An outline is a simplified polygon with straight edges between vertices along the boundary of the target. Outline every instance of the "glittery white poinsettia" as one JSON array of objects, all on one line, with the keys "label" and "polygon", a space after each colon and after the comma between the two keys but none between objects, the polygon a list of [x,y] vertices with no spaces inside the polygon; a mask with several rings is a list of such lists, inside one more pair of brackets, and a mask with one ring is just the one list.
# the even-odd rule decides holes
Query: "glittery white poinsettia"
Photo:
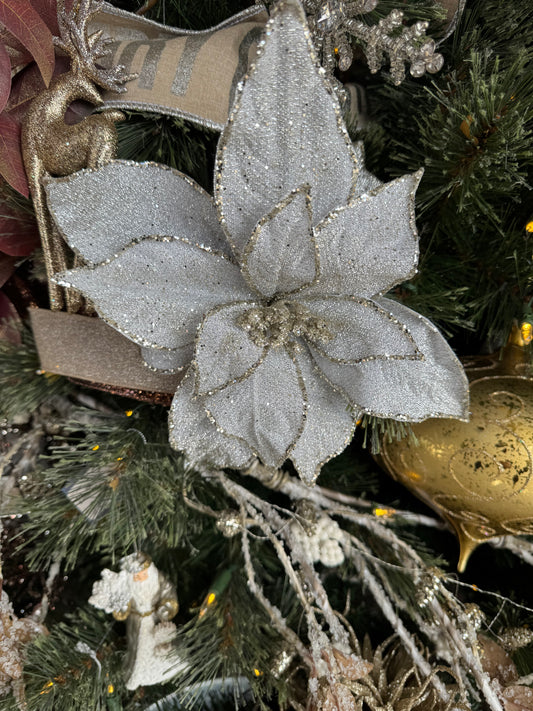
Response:
[{"label": "glittery white poinsettia", "polygon": [[284,0],[274,9],[255,67],[238,91],[237,101],[218,147],[215,181],[215,201],[183,175],[157,165],[114,161],[100,169],[48,182],[49,206],[64,237],[92,266],[63,273],[57,282],[80,290],[94,302],[101,317],[126,336],[141,345],[146,362],[155,367],[189,367],[173,401],[170,415],[171,443],[194,460],[207,459],[220,466],[245,467],[255,454],[270,466],[279,466],[289,456],[304,479],[312,483],[324,462],[341,451],[351,439],[355,420],[363,413],[415,422],[430,417],[465,417],[468,387],[462,368],[438,331],[424,318],[381,294],[415,274],[418,252],[413,197],[421,174],[409,175],[384,185],[364,170],[343,124],[337,102],[318,65],[299,1]]}]

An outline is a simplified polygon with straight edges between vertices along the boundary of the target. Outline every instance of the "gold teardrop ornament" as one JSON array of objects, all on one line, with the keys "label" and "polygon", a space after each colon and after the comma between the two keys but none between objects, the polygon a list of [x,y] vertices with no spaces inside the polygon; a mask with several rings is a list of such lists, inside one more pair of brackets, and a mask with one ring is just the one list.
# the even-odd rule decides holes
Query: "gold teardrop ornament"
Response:
[{"label": "gold teardrop ornament", "polygon": [[533,380],[530,375],[529,354],[519,328],[515,326],[502,357],[478,357],[464,364],[470,381],[470,419],[469,423],[448,419],[430,419],[412,426],[416,439],[408,437],[399,441],[383,442],[380,462],[394,478],[404,485],[446,519],[456,532],[460,545],[458,571],[463,572],[471,553],[483,542],[490,538],[508,534],[519,535],[533,535]]}]

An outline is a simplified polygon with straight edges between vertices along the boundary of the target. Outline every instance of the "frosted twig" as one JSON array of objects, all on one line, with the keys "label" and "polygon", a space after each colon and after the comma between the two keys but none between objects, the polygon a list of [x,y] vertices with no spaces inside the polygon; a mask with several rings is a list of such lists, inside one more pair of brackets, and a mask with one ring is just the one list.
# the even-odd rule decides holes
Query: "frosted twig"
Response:
[{"label": "frosted twig", "polygon": [[528,564],[533,566],[533,544],[526,540],[521,540],[513,536],[502,536],[502,537],[491,539],[488,542],[494,547],[508,550]]},{"label": "frosted twig", "polygon": [[[490,677],[483,669],[479,659],[474,653],[471,647],[467,645],[437,600],[433,599],[430,603],[430,607],[452,641],[461,656],[463,666],[470,672],[475,679],[491,711],[504,711],[496,693],[490,683]],[[458,604],[451,594],[443,587],[443,591],[449,602],[452,597],[454,605]]]},{"label": "frosted twig", "polygon": [[[387,518],[378,518],[367,511],[373,504],[319,487],[309,488],[288,475],[268,476],[260,465],[247,472],[264,483],[275,482],[275,488],[297,503],[307,501],[316,507],[317,513],[343,519],[367,530],[393,553],[392,562],[382,560],[351,532],[345,532],[344,552],[352,561],[386,619],[390,622],[414,664],[443,701],[451,703],[451,697],[432,666],[419,650],[415,637],[409,632],[400,614],[410,615],[421,631],[433,642],[437,654],[449,664],[449,668],[456,676],[459,690],[464,698],[467,689],[477,696],[467,676],[471,674],[491,711],[503,710],[477,655],[477,625],[471,615],[446,587],[452,579],[437,570],[434,585],[428,588],[427,610],[439,628],[432,628],[418,609],[413,610],[394,588],[385,573],[387,567],[396,568],[411,578],[416,586],[420,584],[421,576],[428,573],[428,568],[412,546],[400,538],[388,524]],[[314,666],[320,676],[324,676],[324,661],[330,662],[327,651],[331,644],[316,616],[313,603],[320,609],[336,644],[351,646],[346,630],[340,623],[338,615],[332,608],[320,577],[300,544],[295,541],[288,524],[301,518],[289,509],[273,504],[254,494],[219,471],[204,471],[202,476],[217,481],[242,510],[243,551],[250,588],[271,616],[277,626],[282,625],[279,610],[270,603],[256,580],[249,551],[249,526],[258,527],[272,545],[305,612]],[[291,645],[295,646],[294,634],[285,623],[284,637],[291,636]],[[433,526],[437,523],[427,516],[415,522]],[[326,673],[329,681],[335,680],[336,669],[330,667]],[[298,649],[300,655],[309,653],[300,639]],[[302,579],[307,589],[302,589]]]},{"label": "frosted twig", "polygon": [[61,557],[56,554],[49,569],[45,585],[45,590],[40,603],[33,613],[31,617],[41,624],[43,624],[47,615],[49,607],[49,600],[53,585],[60,572]]},{"label": "frosted twig", "polygon": [[249,548],[248,532],[245,527],[242,532],[242,547],[245,563],[245,569],[247,574],[248,586],[250,590],[256,597],[264,608],[268,613],[274,626],[293,648],[296,649],[302,659],[307,665],[312,667],[310,656],[306,648],[296,634],[287,625],[279,609],[270,602],[263,592],[256,579]]},{"label": "frosted twig", "polygon": [[530,686],[533,682],[533,673],[530,674],[522,677],[520,677],[516,682],[516,684],[519,685]]},{"label": "frosted twig", "polygon": [[[471,648],[466,644],[446,613],[435,599],[433,605],[433,610],[436,617],[445,628],[453,647],[457,650],[458,656],[451,660],[455,667],[458,659],[460,660],[467,673],[471,670],[490,707],[494,711],[500,711],[501,707],[493,691],[488,685],[488,678],[482,669]],[[330,513],[344,517],[366,527],[382,540],[386,542],[399,553],[403,553],[411,564],[411,568],[404,568],[405,572],[414,574],[418,571],[425,570],[426,566],[416,553],[413,548],[399,538],[395,533],[371,516],[359,514],[346,507],[330,508]],[[449,603],[453,601],[454,612],[458,615],[462,613],[459,604],[443,584],[439,584],[439,592],[446,596]],[[391,613],[394,619],[399,619],[389,602],[386,610],[382,606],[379,598],[375,598],[385,614],[390,620]],[[426,624],[424,631],[435,640],[436,634],[431,632]],[[411,655],[413,647],[411,643],[407,649]],[[402,642],[406,642],[409,638],[401,636]],[[371,575],[366,567],[366,576]],[[469,622],[465,618],[465,623]],[[375,579],[375,583],[379,585]]]},{"label": "frosted twig", "polygon": [[[420,653],[413,638],[405,627],[401,619],[396,613],[384,591],[370,571],[367,566],[363,566],[361,577],[363,581],[371,591],[374,598],[379,605],[384,614],[408,651],[415,665],[418,667],[425,677],[429,677],[432,672],[431,666]],[[443,701],[448,701],[449,695],[444,686],[438,677],[434,677],[434,685]]]}]

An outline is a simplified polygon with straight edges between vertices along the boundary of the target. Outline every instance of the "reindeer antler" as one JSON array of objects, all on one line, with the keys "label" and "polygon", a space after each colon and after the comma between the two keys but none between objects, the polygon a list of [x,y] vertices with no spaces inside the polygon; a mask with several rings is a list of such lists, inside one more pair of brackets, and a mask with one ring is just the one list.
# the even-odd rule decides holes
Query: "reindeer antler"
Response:
[{"label": "reindeer antler", "polygon": [[107,69],[98,65],[97,60],[107,56],[111,53],[107,46],[114,41],[109,38],[103,38],[101,30],[89,35],[87,26],[91,19],[101,11],[104,5],[103,0],[78,0],[68,13],[65,8],[64,0],[58,0],[58,23],[61,37],[54,37],[54,44],[68,54],[71,60],[74,71],[85,74],[89,78],[99,87],[117,92],[125,92],[124,83],[136,77],[136,75],[126,74],[124,65],[117,65]]}]

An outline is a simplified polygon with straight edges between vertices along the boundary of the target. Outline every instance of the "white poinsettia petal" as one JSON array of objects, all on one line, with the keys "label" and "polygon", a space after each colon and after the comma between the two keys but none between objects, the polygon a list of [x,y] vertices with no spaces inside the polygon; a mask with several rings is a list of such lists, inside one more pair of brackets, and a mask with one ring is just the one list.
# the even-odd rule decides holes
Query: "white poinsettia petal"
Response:
[{"label": "white poinsettia petal", "polygon": [[354,144],[354,149],[359,168],[356,185],[355,193],[355,197],[359,197],[363,194],[368,193],[377,189],[383,185],[383,182],[367,170],[366,171],[364,160],[364,143],[360,141]]},{"label": "white poinsettia petal", "polygon": [[323,377],[313,364],[308,352],[304,350],[297,355],[297,361],[305,386],[307,397],[307,410],[304,430],[291,453],[290,458],[305,484],[312,485],[315,481],[323,464],[344,450],[352,438],[356,420],[359,414],[351,410],[348,400],[343,394],[335,390]]},{"label": "white poinsettia petal", "polygon": [[196,345],[195,360],[197,375],[197,389],[200,394],[206,394],[247,377],[261,363],[266,351],[265,347],[258,346],[251,339],[248,332],[239,324],[239,319],[257,304],[252,302],[245,302],[236,304],[222,305],[209,312],[199,329]]},{"label": "white poinsettia petal", "polygon": [[205,398],[205,405],[207,413],[226,434],[236,436],[246,441],[267,466],[279,467],[289,455],[292,448],[302,433],[305,419],[305,399],[300,375],[294,361],[284,348],[270,348],[262,362],[248,378]]},{"label": "white poinsettia petal", "polygon": [[149,368],[157,370],[162,370],[171,372],[178,371],[189,365],[194,355],[194,341],[175,349],[170,350],[158,348],[141,347],[141,356],[144,362]]},{"label": "white poinsettia petal", "polygon": [[414,195],[421,175],[420,171],[385,184],[373,193],[363,195],[347,206],[334,211],[314,231],[320,259],[320,276],[317,283],[305,290],[305,294],[344,294],[368,297],[387,291],[396,284],[414,276],[418,259],[418,241],[415,222],[414,205]]},{"label": "white poinsettia petal", "polygon": [[184,174],[165,166],[154,163],[139,163],[116,160],[96,170],[87,169],[63,178],[48,178],[45,182],[49,208],[60,231],[69,245],[89,263],[96,264],[112,257],[133,241],[141,237],[156,235],[175,236],[229,254],[230,249],[219,224],[212,198],[199,186]]},{"label": "white poinsettia petal", "polygon": [[[299,295],[298,302],[306,307],[312,315],[324,319],[332,339],[313,342],[313,347],[321,354],[336,362],[354,363],[369,359],[416,358],[421,357],[416,345],[406,326],[391,315],[389,311],[382,308],[371,300],[355,297],[303,298]],[[314,340],[308,336],[309,342]]]},{"label": "white poinsettia petal", "polygon": [[174,397],[169,415],[169,433],[170,443],[173,448],[185,452],[192,463],[207,463],[222,467],[244,468],[250,464],[253,457],[250,447],[244,442],[236,438],[226,436],[217,430],[216,426],[208,419],[201,398],[194,395],[194,375],[189,371],[182,381]]},{"label": "white poinsettia petal", "polygon": [[61,285],[78,289],[93,302],[98,313],[106,322],[131,340],[147,347],[173,349],[188,345],[195,337],[197,327],[206,312],[220,303],[250,299],[251,295],[236,265],[223,256],[177,239],[167,240],[153,238],[130,246],[109,262],[91,269],[75,269],[56,276],[55,281]]},{"label": "white poinsettia petal", "polygon": [[243,257],[243,273],[251,285],[267,298],[277,293],[287,293],[292,292],[312,283],[318,273],[318,256],[311,225],[312,215],[308,185],[295,190],[258,223],[245,249]]},{"label": "white poinsettia petal", "polygon": [[219,213],[237,255],[241,254],[259,220],[268,213],[293,189],[305,183],[311,186],[314,225],[322,220],[336,207],[347,202],[353,193],[357,169],[353,147],[342,120],[339,105],[318,64],[302,6],[295,0],[283,0],[276,4],[266,29],[267,37],[255,66],[246,80],[219,143],[217,157],[216,200]]},{"label": "white poinsettia petal", "polygon": [[424,359],[420,360],[375,360],[352,365],[336,364],[314,352],[314,358],[319,368],[331,382],[347,395],[355,408],[379,417],[416,422],[433,417],[449,417],[466,419],[468,415],[468,383],[462,366],[438,330],[428,320],[404,306],[380,296],[376,301],[395,318],[406,324]]}]

